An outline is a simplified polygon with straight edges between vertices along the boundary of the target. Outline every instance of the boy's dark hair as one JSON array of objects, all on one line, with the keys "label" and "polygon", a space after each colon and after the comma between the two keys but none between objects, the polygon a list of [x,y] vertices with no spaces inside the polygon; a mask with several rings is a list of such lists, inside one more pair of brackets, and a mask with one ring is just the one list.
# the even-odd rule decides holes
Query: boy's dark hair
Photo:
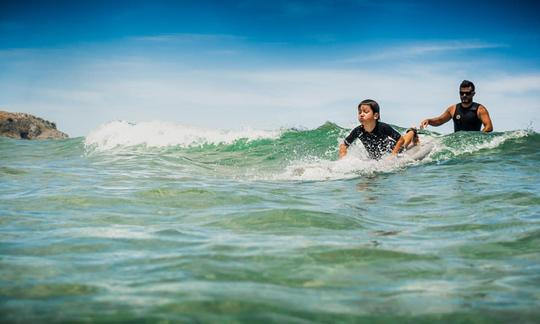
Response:
[{"label": "boy's dark hair", "polygon": [[474,83],[468,80],[463,80],[460,85],[460,88],[464,88],[471,87],[471,91],[475,91],[475,87]]},{"label": "boy's dark hair", "polygon": [[373,112],[373,113],[377,113],[379,114],[379,118],[377,119],[380,119],[380,109],[379,104],[375,101],[371,99],[367,99],[360,102],[360,104],[358,106],[359,109],[362,105],[366,105],[370,106],[370,107]]}]

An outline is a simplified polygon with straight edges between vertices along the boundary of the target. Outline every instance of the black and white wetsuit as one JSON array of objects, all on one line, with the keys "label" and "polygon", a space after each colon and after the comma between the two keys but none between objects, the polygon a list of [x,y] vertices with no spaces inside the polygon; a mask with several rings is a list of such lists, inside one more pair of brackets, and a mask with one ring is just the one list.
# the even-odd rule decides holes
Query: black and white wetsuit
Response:
[{"label": "black and white wetsuit", "polygon": [[370,158],[375,159],[380,159],[384,153],[391,152],[401,135],[388,124],[381,122],[377,122],[375,127],[371,133],[364,130],[364,127],[361,125],[352,130],[350,134],[346,138],[343,143],[347,146],[350,146],[358,137],[363,144]]}]

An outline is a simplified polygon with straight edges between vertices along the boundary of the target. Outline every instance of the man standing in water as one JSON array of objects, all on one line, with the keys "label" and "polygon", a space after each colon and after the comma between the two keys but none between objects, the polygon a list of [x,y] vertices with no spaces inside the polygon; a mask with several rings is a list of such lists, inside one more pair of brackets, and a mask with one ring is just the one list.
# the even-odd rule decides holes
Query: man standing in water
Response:
[{"label": "man standing in water", "polygon": [[483,125],[482,132],[490,132],[494,129],[487,108],[486,107],[472,100],[475,94],[475,86],[471,81],[465,80],[461,83],[459,92],[461,100],[461,103],[452,105],[445,110],[440,116],[423,120],[420,125],[421,128],[425,128],[429,125],[434,126],[439,126],[447,122],[452,119],[454,123],[454,132],[463,131],[480,131],[481,126]]}]

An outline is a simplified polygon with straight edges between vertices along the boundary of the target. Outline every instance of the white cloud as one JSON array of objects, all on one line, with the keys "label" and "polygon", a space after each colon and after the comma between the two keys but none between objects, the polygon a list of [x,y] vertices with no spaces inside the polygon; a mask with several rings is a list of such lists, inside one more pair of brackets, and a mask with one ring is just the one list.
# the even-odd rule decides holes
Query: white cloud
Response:
[{"label": "white cloud", "polygon": [[503,96],[512,97],[517,95],[521,95],[528,92],[540,92],[540,75],[535,74],[527,75],[517,75],[519,76],[505,74],[503,75],[495,76],[494,78],[486,81],[482,86],[482,88],[493,93],[498,93]]},{"label": "white cloud", "polygon": [[348,63],[357,63],[381,61],[388,61],[396,59],[412,58],[421,56],[452,52],[487,49],[493,49],[506,47],[508,45],[492,43],[486,43],[474,41],[450,41],[446,42],[420,43],[414,44],[410,44],[392,47],[388,47],[379,49],[375,52],[370,53],[370,52],[357,56],[344,59],[343,62]]},{"label": "white cloud", "polygon": [[[526,127],[532,121],[538,129],[537,117],[540,107],[540,73],[504,74],[495,70],[490,72],[478,71],[471,73],[454,69],[453,65],[437,64],[412,64],[378,68],[373,67],[348,69],[326,68],[283,68],[268,66],[249,69],[188,69],[185,64],[165,62],[147,58],[138,58],[132,61],[106,61],[97,58],[74,65],[59,66],[52,72],[47,61],[33,64],[33,77],[29,78],[25,71],[12,67],[10,74],[0,74],[0,106],[5,110],[29,112],[56,122],[60,129],[74,136],[84,135],[101,124],[116,119],[132,121],[171,121],[201,127],[233,129],[250,126],[254,128],[276,129],[285,126],[297,126],[316,127],[328,120],[349,127],[357,123],[355,109],[361,99],[370,98],[380,101],[383,121],[407,127],[419,123],[421,119],[438,115],[449,105],[459,100],[457,92],[460,81],[466,78],[474,81],[478,89],[476,99],[488,107],[497,130],[507,130]],[[451,131],[449,124],[435,130],[445,132]],[[509,113],[509,99],[513,109],[519,109],[519,113]]]},{"label": "white cloud", "polygon": [[173,43],[203,42],[211,43],[220,42],[230,42],[241,41],[245,39],[245,37],[235,35],[219,34],[208,34],[186,33],[175,33],[171,34],[163,34],[142,36],[132,37],[128,39],[135,41],[148,42]]}]

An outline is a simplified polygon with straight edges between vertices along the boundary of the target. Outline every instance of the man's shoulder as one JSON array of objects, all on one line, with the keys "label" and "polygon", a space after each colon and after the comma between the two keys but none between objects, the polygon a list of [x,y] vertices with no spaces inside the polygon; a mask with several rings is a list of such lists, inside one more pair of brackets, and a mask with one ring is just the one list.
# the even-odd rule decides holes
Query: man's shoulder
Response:
[{"label": "man's shoulder", "polygon": [[471,107],[472,110],[478,112],[485,111],[487,110],[485,106],[479,103],[475,102],[474,101]]},{"label": "man's shoulder", "polygon": [[457,109],[460,104],[461,103],[455,103],[457,104],[453,104],[449,106],[446,110],[446,112],[448,112],[453,119],[453,117]]},{"label": "man's shoulder", "polygon": [[487,110],[487,109],[483,104],[477,103],[478,110]]}]

